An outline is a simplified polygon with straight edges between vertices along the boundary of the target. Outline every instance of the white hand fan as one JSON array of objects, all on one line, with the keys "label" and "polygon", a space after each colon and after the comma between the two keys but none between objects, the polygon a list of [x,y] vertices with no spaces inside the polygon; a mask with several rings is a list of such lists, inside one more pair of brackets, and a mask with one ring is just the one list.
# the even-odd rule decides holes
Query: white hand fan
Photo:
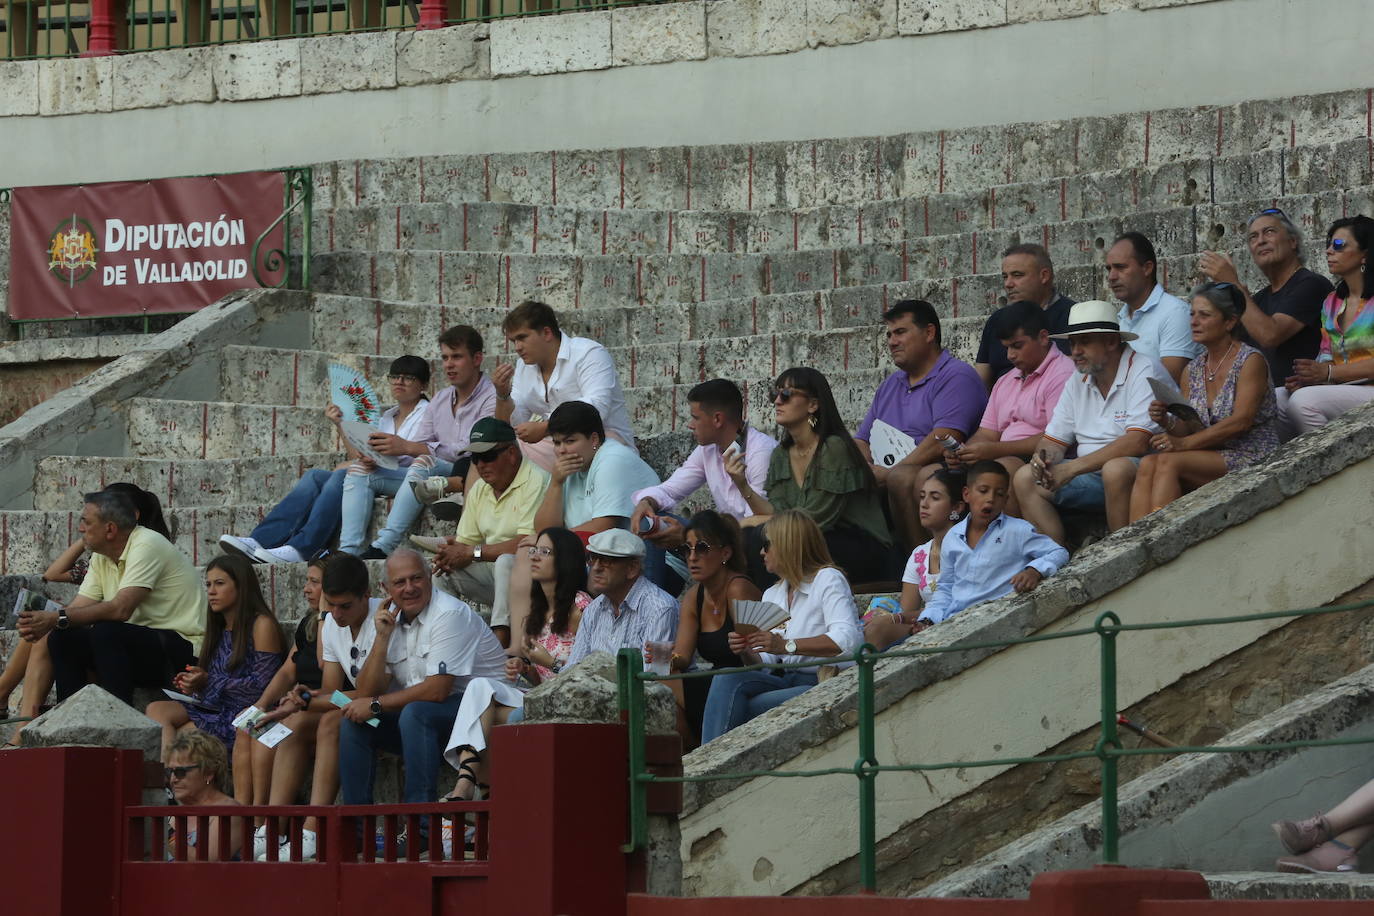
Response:
[{"label": "white hand fan", "polygon": [[360,371],[335,363],[328,366],[331,402],[342,410],[345,420],[371,425],[375,425],[381,416],[381,402],[371,384]]},{"label": "white hand fan", "polygon": [[875,420],[871,427],[869,442],[873,463],[879,467],[891,468],[915,450],[916,442],[911,436],[880,420]]},{"label": "white hand fan", "polygon": [[734,630],[742,634],[747,634],[759,630],[767,631],[775,629],[790,618],[790,613],[782,607],[772,602],[751,600],[736,599],[731,601],[731,610],[734,621]]}]

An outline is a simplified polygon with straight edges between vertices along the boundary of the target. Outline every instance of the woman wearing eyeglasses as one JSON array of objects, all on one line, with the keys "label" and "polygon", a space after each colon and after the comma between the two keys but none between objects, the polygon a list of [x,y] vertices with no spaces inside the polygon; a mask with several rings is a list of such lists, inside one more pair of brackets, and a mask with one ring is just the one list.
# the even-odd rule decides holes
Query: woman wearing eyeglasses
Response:
[{"label": "woman wearing eyeglasses", "polygon": [[[683,550],[692,584],[681,599],[679,624],[670,662],[672,672],[688,671],[698,654],[715,669],[742,665],[741,657],[728,645],[735,623],[730,602],[737,600],[760,600],[761,592],[745,573],[746,564],[739,526],[735,519],[707,509],[693,516],[686,527]],[[677,697],[679,707],[686,715],[684,739],[691,745],[700,734],[706,701],[712,677],[667,681]]]},{"label": "woman wearing eyeglasses", "polygon": [[149,704],[145,715],[162,725],[164,758],[178,732],[195,727],[228,744],[232,742],[235,729],[231,720],[262,693],[283,662],[284,649],[281,629],[270,606],[266,603],[251,564],[246,558],[227,554],[216,557],[207,564],[205,575],[209,611],[198,665],[175,675],[172,685],[180,692],[197,697],[196,705],[168,699]]},{"label": "woman wearing eyeglasses", "polygon": [[756,527],[778,512],[793,508],[804,512],[821,527],[830,555],[851,580],[865,582],[888,578],[894,571],[893,540],[886,521],[874,476],[839,415],[829,383],[819,370],[797,366],[780,374],[771,393],[776,422],[785,430],[777,448],[772,452],[767,477],[767,499],[755,492],[745,478],[743,462],[736,456],[727,463],[727,471],[755,515],[744,520],[750,577],[761,586],[772,580],[756,559],[759,540]]},{"label": "woman wearing eyeglasses", "polygon": [[550,527],[540,531],[533,544],[526,548],[531,573],[530,608],[524,626],[523,653],[507,659],[507,682],[475,677],[467,686],[445,753],[445,759],[460,772],[453,790],[445,801],[469,800],[486,787],[482,755],[491,726],[505,723],[513,709],[523,706],[523,689],[516,683],[521,676],[532,686],[558,674],[570,655],[583,612],[592,599],[586,591],[586,557],[581,539],[567,528]]},{"label": "woman wearing eyeglasses", "polygon": [[[167,785],[178,805],[190,807],[237,806],[241,804],[223,791],[227,782],[227,758],[223,744],[213,735],[194,729],[180,733],[167,750],[164,771]],[[165,851],[167,860],[194,861],[199,858],[200,846],[203,840],[207,847],[204,852],[206,861],[229,861],[238,859],[243,840],[242,818],[230,817],[229,846],[225,850],[220,847],[219,818],[211,816],[205,823],[203,834],[195,818],[187,817],[183,822],[186,833],[184,857],[179,857],[177,851],[179,841],[175,818],[169,818]]]},{"label": "woman wearing eyeglasses", "polygon": [[1289,397],[1280,399],[1280,412],[1299,434],[1317,429],[1345,412],[1374,399],[1374,287],[1374,219],[1362,215],[1336,220],[1328,230],[1326,256],[1329,273],[1338,279],[1335,290],[1323,303],[1321,317],[1321,341],[1317,360],[1294,360],[1294,374],[1284,381]]},{"label": "woman wearing eyeglasses", "polygon": [[1151,420],[1165,430],[1151,439],[1154,452],[1142,458],[1130,497],[1129,520],[1134,521],[1170,503],[1186,492],[1264,459],[1279,446],[1278,411],[1267,363],[1262,352],[1239,340],[1246,303],[1245,293],[1231,283],[1206,283],[1193,290],[1191,309],[1191,338],[1205,349],[1190,362],[1183,373],[1183,394],[1195,415],[1184,419],[1169,412],[1168,405],[1156,399],[1149,407]]},{"label": "woman wearing eyeglasses", "polygon": [[[780,580],[765,591],[762,600],[780,605],[791,614],[784,631],[756,631],[746,635],[730,633],[727,645],[746,663],[795,663],[850,654],[863,642],[857,611],[848,581],[832,560],[818,525],[801,510],[785,510],[771,517],[763,528],[762,552],[766,568]],[[713,676],[703,717],[702,738],[703,744],[810,689],[817,684],[817,667],[778,671],[754,671]]]}]

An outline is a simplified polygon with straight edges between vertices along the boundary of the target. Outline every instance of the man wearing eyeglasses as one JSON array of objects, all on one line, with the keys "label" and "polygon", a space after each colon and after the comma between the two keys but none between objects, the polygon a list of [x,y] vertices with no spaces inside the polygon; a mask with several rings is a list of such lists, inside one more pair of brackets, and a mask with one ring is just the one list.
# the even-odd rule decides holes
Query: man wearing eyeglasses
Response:
[{"label": "man wearing eyeglasses", "polygon": [[1247,306],[1241,315],[1240,339],[1259,348],[1268,361],[1272,383],[1279,389],[1284,389],[1284,380],[1293,373],[1294,359],[1316,359],[1320,343],[1320,324],[1321,304],[1334,288],[1328,279],[1304,267],[1301,232],[1283,210],[1269,207],[1249,219],[1246,240],[1253,262],[1269,283],[1252,294],[1240,280],[1237,268],[1230,257],[1220,252],[1206,251],[1199,258],[1199,271],[1216,282],[1233,284],[1246,296]]},{"label": "man wearing eyeglasses", "polygon": [[[376,749],[402,754],[405,772],[403,799],[406,803],[430,803],[437,798],[437,779],[443,747],[449,735],[466,685],[474,678],[504,678],[507,659],[504,650],[481,618],[464,602],[434,588],[422,556],[408,548],[398,548],[386,562],[386,583],[389,599],[373,616],[377,634],[375,644],[357,679],[359,696],[343,708],[339,742],[340,776],[344,804],[372,804]],[[428,827],[428,818],[420,818],[421,846]]]},{"label": "man wearing eyeglasses", "polygon": [[508,646],[510,630],[509,594],[510,576],[519,542],[535,533],[535,516],[551,480],[549,474],[533,462],[524,459],[514,429],[506,422],[488,416],[477,421],[472,428],[469,446],[478,479],[473,482],[456,534],[434,557],[434,572],[445,577],[448,592],[491,607],[490,624],[502,644]]}]

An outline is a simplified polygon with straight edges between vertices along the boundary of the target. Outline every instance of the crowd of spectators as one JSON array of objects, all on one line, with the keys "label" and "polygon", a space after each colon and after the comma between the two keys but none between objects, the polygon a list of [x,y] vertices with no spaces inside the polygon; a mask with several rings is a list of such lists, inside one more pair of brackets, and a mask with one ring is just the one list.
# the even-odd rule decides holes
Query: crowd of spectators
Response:
[{"label": "crowd of spectators", "polygon": [[[1057,288],[1048,251],[1027,243],[1006,250],[1001,266],[1008,302],[987,319],[972,366],[945,349],[938,309],[921,299],[896,302],[881,315],[892,369],[853,434],[843,421],[827,377],[808,365],[781,371],[768,390],[772,416],[749,418],[739,385],[723,378],[700,382],[688,394],[695,450],[663,480],[638,454],[615,361],[598,341],[565,335],[552,308],[530,301],[508,312],[502,329],[517,358],[485,372],[482,336],[461,324],[443,331],[438,347],[449,386],[429,398],[427,360],[404,355],[389,366],[394,399],[367,445],[400,465],[383,469],[355,451],[338,468],[311,470],[249,535],[225,535],[203,578],[172,543],[155,496],[123,483],[84,496],[81,536],[44,575],[79,584],[78,597],[58,611],[25,611],[18,624],[24,641],[0,677],[0,700],[23,682],[30,717],[55,680],[59,701],[91,681],[129,703],[138,687],[169,688],[181,696],[149,703],[146,714],[162,725],[169,787],[181,802],[281,804],[296,800],[310,776],[312,804],[371,802],[379,749],[404,759],[404,800],[473,799],[486,793],[489,729],[524,717],[524,692],[596,653],[632,648],[670,672],[806,661],[807,667],[737,671],[672,683],[685,743],[708,742],[812,687],[865,641],[885,649],[989,599],[1033,589],[1069,561],[1069,516],[1097,518],[1113,531],[1232,471],[1263,461],[1285,442],[1374,397],[1374,308],[1365,286],[1374,219],[1340,219],[1327,230],[1327,263],[1335,285],[1303,267],[1300,231],[1280,209],[1264,210],[1249,220],[1248,247],[1268,286],[1249,291],[1226,255],[1205,252],[1187,302],[1162,287],[1154,245],[1141,233],[1125,232],[1106,251],[1107,284],[1118,301],[1071,301]],[[263,596],[252,564],[306,561],[305,614],[289,639]],[[1326,871],[1349,864],[1336,814],[1279,830],[1297,859]],[[424,507],[455,526],[450,537],[409,539],[433,554],[426,559],[404,541]],[[235,838],[237,853],[265,856],[266,831]],[[368,537],[375,496],[395,498],[384,525]],[[901,589],[898,598],[877,598],[861,618],[854,594]],[[387,560],[376,599],[365,559]],[[257,739],[274,722],[290,729],[273,747]],[[679,513],[698,491],[712,504],[688,518]]]}]

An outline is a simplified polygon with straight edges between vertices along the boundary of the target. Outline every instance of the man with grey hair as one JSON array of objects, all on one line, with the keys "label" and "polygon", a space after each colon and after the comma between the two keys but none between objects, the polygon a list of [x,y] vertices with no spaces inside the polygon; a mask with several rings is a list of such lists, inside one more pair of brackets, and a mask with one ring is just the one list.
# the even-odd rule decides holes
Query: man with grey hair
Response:
[{"label": "man with grey hair", "polygon": [[[1001,270],[1007,305],[993,312],[984,324],[974,368],[989,390],[1002,375],[1014,367],[998,334],[1004,314],[1014,305],[1021,302],[1032,302],[1045,312],[1045,325],[1051,334],[1061,334],[1067,326],[1072,300],[1058,292],[1055,286],[1053,263],[1047,250],[1039,244],[1025,243],[1011,246],[1003,252]],[[1066,341],[1059,340],[1055,343],[1064,354],[1070,353]]]},{"label": "man with grey hair", "polygon": [[1226,254],[1207,250],[1199,258],[1199,271],[1216,282],[1233,284],[1246,296],[1247,306],[1242,314],[1240,339],[1260,349],[1268,361],[1272,384],[1281,389],[1286,378],[1294,373],[1295,359],[1315,359],[1320,345],[1320,317],[1322,304],[1333,288],[1330,280],[1303,267],[1302,237],[1299,229],[1281,209],[1269,207],[1249,219],[1246,241],[1253,261],[1268,281],[1268,285],[1252,294],[1240,281],[1235,265]]},{"label": "man with grey hair", "polygon": [[203,635],[207,609],[206,593],[197,570],[185,556],[163,536],[137,524],[137,510],[129,495],[112,490],[85,494],[79,529],[86,547],[92,555],[89,571],[71,605],[56,611],[31,611],[20,615],[19,632],[24,639],[35,643],[47,635],[59,701],[86,685],[91,670],[99,686],[129,704],[136,686],[169,687],[173,674],[194,661]]}]

